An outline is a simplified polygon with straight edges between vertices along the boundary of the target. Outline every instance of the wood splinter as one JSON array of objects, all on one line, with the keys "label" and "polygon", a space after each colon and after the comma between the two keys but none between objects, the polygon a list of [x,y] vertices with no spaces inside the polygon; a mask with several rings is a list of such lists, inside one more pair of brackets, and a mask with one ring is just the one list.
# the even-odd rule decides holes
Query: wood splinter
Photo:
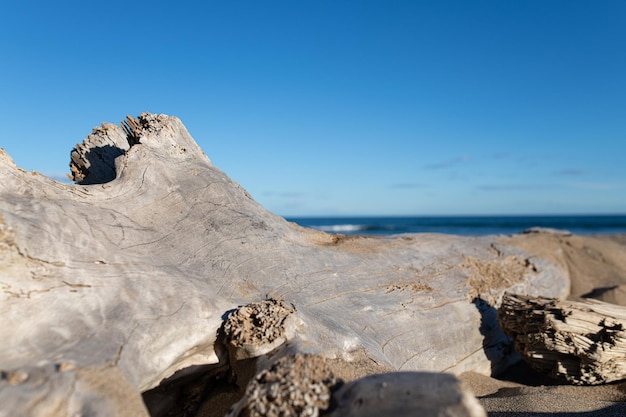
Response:
[{"label": "wood splinter", "polygon": [[120,123],[121,127],[127,135],[129,141],[129,145],[133,145],[139,143],[139,139],[143,130],[141,123],[136,119],[133,116],[127,115],[126,120]]}]

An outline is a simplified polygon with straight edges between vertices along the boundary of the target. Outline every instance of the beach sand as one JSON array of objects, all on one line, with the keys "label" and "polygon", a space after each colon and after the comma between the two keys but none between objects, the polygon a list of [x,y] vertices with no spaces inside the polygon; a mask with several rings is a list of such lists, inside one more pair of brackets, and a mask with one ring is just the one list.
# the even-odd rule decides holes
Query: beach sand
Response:
[{"label": "beach sand", "polygon": [[525,362],[521,362],[505,373],[497,378],[489,377],[472,372],[468,372],[460,375],[460,379],[471,389],[490,416],[505,417],[575,417],[626,416],[626,382],[593,386],[575,386],[558,382],[536,373]]}]

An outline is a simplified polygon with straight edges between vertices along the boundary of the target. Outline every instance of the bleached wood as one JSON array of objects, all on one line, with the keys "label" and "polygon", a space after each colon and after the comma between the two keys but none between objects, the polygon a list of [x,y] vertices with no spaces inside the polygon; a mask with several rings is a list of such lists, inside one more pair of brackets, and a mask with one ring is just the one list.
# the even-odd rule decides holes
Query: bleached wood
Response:
[{"label": "bleached wood", "polygon": [[354,381],[340,388],[335,394],[335,399],[338,407],[331,413],[331,417],[351,417],[410,416],[433,417],[445,416],[454,417],[487,417],[486,412],[472,393],[456,378],[451,374],[416,372],[397,372],[374,375]]},{"label": "bleached wood", "polygon": [[499,310],[499,322],[506,333],[514,339],[516,348],[531,366],[542,372],[557,378],[562,378],[575,384],[599,384],[626,379],[626,307],[614,305],[591,299],[584,301],[568,301],[511,294],[505,294]]},{"label": "bleached wood", "polygon": [[[137,119],[127,119],[125,130],[113,124],[103,124],[71,153],[71,170],[78,184],[64,184],[16,167],[4,151],[0,151],[0,367],[0,404],[16,388],[49,412],[60,397],[85,404],[91,396],[80,383],[70,385],[70,391],[53,391],[45,383],[29,387],[6,375],[29,375],[39,369],[76,369],[66,378],[114,370],[125,380],[120,384],[139,393],[158,385],[164,379],[195,365],[223,366],[228,357],[220,349],[217,334],[228,312],[239,306],[273,297],[295,307],[286,342],[290,352],[309,352],[350,360],[355,352],[365,352],[373,360],[397,370],[446,371],[457,373],[471,370],[487,374],[507,366],[512,359],[505,336],[497,330],[493,310],[505,290],[556,297],[566,296],[569,288],[567,269],[549,259],[532,256],[497,237],[463,237],[429,234],[382,238],[336,236],[300,227],[263,209],[248,193],[213,165],[176,117],[143,114]],[[0,415],[28,414],[28,400],[18,409],[0,409]],[[112,403],[122,401],[118,395],[106,395]],[[96,415],[113,415],[102,406]]]}]

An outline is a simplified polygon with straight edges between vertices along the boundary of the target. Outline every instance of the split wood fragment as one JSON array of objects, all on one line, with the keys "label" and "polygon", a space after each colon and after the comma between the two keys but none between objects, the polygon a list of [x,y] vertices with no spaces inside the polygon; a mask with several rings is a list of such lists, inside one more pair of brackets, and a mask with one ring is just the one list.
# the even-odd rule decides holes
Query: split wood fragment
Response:
[{"label": "split wood fragment", "polygon": [[506,333],[514,340],[516,348],[533,368],[552,377],[564,379],[572,383],[595,385],[625,379],[626,375],[626,308],[590,299],[586,301],[570,301],[510,294],[505,294],[499,310],[499,323]]}]

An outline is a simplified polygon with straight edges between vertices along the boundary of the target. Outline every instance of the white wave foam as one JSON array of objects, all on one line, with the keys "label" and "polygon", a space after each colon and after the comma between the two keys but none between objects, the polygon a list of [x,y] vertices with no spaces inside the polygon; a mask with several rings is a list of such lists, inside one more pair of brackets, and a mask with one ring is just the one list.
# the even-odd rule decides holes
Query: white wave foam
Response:
[{"label": "white wave foam", "polygon": [[336,225],[323,225],[311,226],[312,228],[323,231],[328,232],[354,232],[358,231],[365,230],[367,226],[366,225],[352,224],[340,224]]}]

